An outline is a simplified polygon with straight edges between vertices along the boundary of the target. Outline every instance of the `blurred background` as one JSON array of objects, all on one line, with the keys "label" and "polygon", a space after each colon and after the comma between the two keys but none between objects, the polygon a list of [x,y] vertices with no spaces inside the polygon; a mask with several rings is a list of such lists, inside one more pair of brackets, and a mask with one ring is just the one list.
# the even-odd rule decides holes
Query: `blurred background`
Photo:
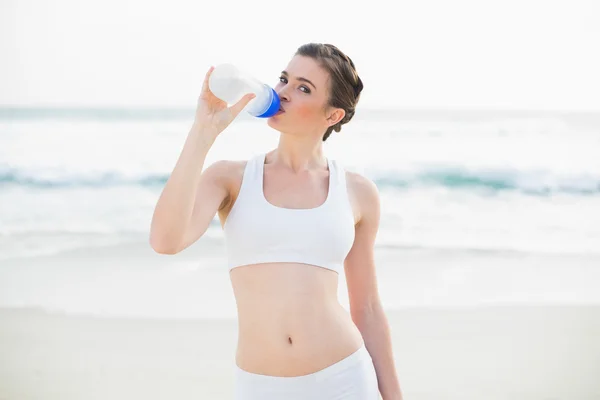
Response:
[{"label": "blurred background", "polygon": [[[231,61],[271,86],[299,46],[310,41],[334,43],[354,60],[365,87],[354,120],[324,144],[327,154],[374,180],[381,192],[383,214],[377,244],[382,251],[406,250],[443,267],[447,257],[484,255],[495,258],[513,255],[553,256],[552,264],[565,255],[598,259],[600,242],[600,57],[597,50],[600,39],[600,7],[596,1],[552,2],[527,1],[511,2],[439,1],[401,2],[392,11],[381,1],[355,8],[335,3],[303,3],[302,9],[275,2],[233,2],[213,3],[117,1],[2,1],[0,101],[0,263],[9,268],[25,258],[44,269],[44,257],[52,257],[124,245],[112,253],[120,274],[144,260],[123,260],[122,254],[140,245],[143,255],[167,264],[186,257],[162,258],[152,253],[146,241],[154,205],[176,161],[193,120],[197,96],[209,66]],[[441,281],[429,296],[423,286],[383,295],[388,304],[527,300],[598,301],[600,294],[565,284],[562,276],[552,285],[529,282],[537,288],[501,286],[491,291],[448,287],[447,278],[467,284],[480,282],[466,261]],[[220,159],[244,159],[277,146],[278,133],[267,126],[265,121],[242,113],[210,150],[206,165]],[[213,262],[192,258],[191,270],[215,268],[217,279],[225,278],[222,232],[216,218],[207,235],[190,252],[206,255],[203,245],[217,249]],[[2,290],[0,302],[15,305],[57,303],[56,297],[32,299],[14,288]],[[384,257],[381,273],[407,270],[412,266],[396,253]],[[82,298],[73,304],[70,297],[56,306],[62,309],[86,306]],[[506,276],[514,262],[507,262],[498,273]],[[565,274],[578,267],[569,262]]]},{"label": "blurred background", "polygon": [[[110,316],[235,318],[235,304],[228,280],[222,232],[217,219],[201,240],[177,256],[155,255],[148,244],[149,227],[155,203],[179,155],[191,124],[204,75],[210,66],[229,61],[273,86],[298,47],[307,42],[333,43],[352,58],[365,86],[354,120],[324,143],[327,155],[374,180],[382,198],[382,220],[376,250],[382,302],[389,311],[406,307],[476,307],[494,305],[587,305],[600,303],[600,23],[600,3],[594,0],[550,1],[535,0],[386,2],[378,0],[353,4],[308,0],[301,3],[228,1],[216,2],[109,0],[99,2],[67,0],[2,0],[0,8],[0,307],[36,307],[55,311]],[[215,143],[204,166],[220,159],[244,159],[277,146],[278,134],[263,121],[242,113]],[[340,300],[348,304],[342,277]]]}]

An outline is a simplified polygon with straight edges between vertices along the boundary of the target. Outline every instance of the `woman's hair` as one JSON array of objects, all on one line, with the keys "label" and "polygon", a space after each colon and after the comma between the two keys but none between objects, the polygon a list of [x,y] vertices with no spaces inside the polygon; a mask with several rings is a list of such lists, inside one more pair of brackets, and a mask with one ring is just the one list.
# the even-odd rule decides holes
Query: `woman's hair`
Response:
[{"label": "woman's hair", "polygon": [[323,137],[323,142],[329,137],[333,130],[340,132],[342,125],[350,121],[355,113],[355,109],[360,97],[360,94],[363,88],[363,84],[356,71],[355,66],[352,60],[334,45],[317,43],[308,43],[298,48],[295,55],[310,57],[316,60],[330,75],[330,94],[327,105],[336,108],[341,108],[345,110],[345,115],[343,119],[336,124],[328,128]]}]

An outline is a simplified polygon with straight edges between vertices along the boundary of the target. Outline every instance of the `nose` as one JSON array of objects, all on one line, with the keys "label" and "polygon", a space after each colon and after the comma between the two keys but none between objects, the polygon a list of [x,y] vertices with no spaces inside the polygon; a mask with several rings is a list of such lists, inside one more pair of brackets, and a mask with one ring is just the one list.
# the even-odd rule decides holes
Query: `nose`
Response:
[{"label": "nose", "polygon": [[289,101],[289,96],[286,89],[287,85],[286,87],[285,85],[278,89],[277,93],[280,98],[280,99],[283,103],[285,100],[285,102]]}]

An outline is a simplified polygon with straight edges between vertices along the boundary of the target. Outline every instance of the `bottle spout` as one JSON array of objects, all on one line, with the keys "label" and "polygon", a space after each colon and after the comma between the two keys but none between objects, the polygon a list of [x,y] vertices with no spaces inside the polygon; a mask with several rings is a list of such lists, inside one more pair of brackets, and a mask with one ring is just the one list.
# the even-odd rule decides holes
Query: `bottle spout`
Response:
[{"label": "bottle spout", "polygon": [[270,117],[274,115],[279,111],[280,107],[280,98],[273,88],[269,88],[270,90],[270,99],[269,103],[264,111],[260,114],[255,116],[259,118],[266,118]]}]

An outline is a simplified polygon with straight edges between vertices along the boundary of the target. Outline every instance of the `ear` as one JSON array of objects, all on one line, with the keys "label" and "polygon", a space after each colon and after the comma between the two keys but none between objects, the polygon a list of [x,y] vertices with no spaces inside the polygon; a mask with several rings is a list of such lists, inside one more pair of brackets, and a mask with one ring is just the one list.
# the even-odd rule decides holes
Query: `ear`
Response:
[{"label": "ear", "polygon": [[336,124],[343,119],[345,115],[345,111],[341,108],[337,108],[332,111],[327,119],[329,126],[332,126]]}]

